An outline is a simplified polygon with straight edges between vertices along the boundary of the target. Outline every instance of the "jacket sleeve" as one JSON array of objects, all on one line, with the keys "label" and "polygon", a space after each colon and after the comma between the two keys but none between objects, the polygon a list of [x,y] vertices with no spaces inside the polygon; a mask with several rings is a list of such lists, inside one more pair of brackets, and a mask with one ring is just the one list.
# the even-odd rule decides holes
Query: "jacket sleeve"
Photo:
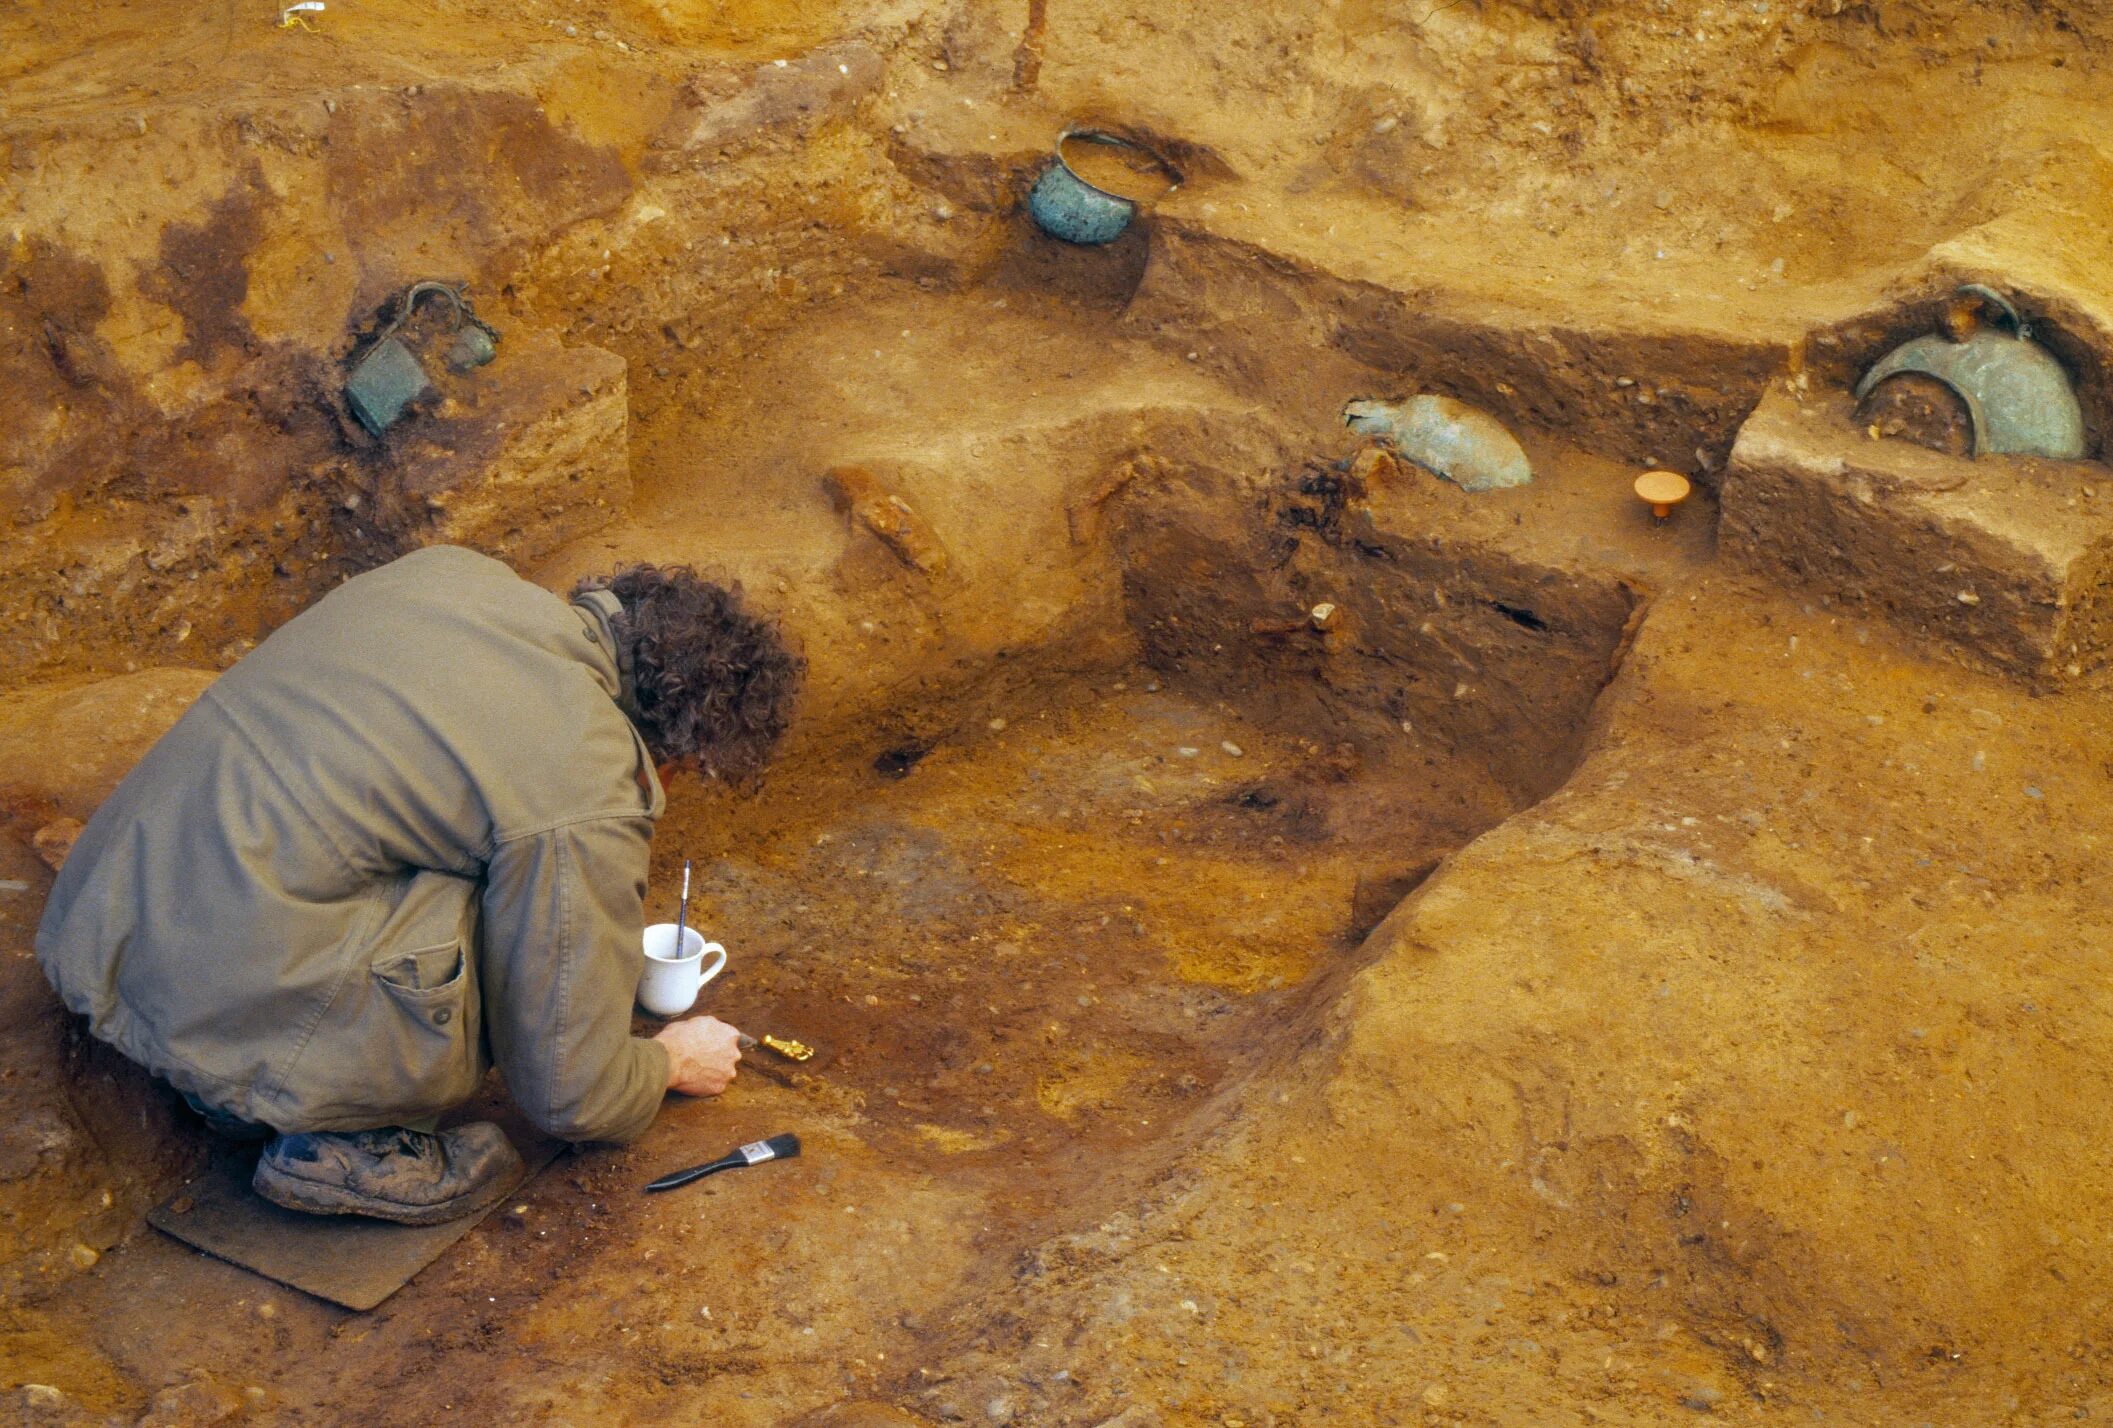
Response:
[{"label": "jacket sleeve", "polygon": [[664,1046],[629,1034],[631,1008],[641,967],[640,941],[651,823],[636,815],[591,818],[501,841],[488,862],[484,904],[483,1004],[492,1051],[516,1104],[543,1132],[565,1140],[622,1142],[634,1139],[650,1125],[666,1091],[669,1062]]}]

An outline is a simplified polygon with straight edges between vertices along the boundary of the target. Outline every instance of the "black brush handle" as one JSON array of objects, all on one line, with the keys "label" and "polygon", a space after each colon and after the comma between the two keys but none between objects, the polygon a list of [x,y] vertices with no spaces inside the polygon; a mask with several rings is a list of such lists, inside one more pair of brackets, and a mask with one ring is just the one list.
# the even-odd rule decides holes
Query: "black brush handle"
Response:
[{"label": "black brush handle", "polygon": [[668,1174],[649,1182],[644,1188],[647,1193],[660,1192],[675,1189],[724,1170],[748,1164],[737,1155],[721,1158],[712,1162]]},{"label": "black brush handle", "polygon": [[724,1170],[763,1163],[770,1160],[792,1158],[800,1154],[801,1148],[798,1136],[787,1133],[742,1146],[711,1162],[668,1174],[651,1181],[643,1188],[649,1193],[675,1189]]}]

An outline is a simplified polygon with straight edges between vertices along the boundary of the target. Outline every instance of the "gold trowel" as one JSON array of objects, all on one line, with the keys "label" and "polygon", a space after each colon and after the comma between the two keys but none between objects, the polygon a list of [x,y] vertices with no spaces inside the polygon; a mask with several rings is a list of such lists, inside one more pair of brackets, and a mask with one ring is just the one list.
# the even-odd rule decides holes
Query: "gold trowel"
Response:
[{"label": "gold trowel", "polygon": [[753,1050],[759,1045],[790,1061],[807,1063],[815,1054],[814,1049],[799,1041],[767,1034],[759,1038],[742,1032],[739,1038],[739,1046],[743,1052]]}]

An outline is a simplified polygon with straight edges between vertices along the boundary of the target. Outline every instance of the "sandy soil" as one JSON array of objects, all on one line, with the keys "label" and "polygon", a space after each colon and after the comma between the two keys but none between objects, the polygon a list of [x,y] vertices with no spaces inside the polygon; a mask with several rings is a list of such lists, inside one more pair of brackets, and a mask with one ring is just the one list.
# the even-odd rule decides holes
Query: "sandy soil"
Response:
[{"label": "sandy soil", "polygon": [[[2096,866],[2108,833],[2103,671],[2028,682],[1991,657],[1994,639],[1918,612],[1958,583],[1927,554],[2067,518],[2099,461],[2036,482],[1990,465],[1912,558],[1859,557],[1879,598],[1782,572],[1827,563],[1837,538],[1794,521],[1770,529],[1816,559],[1736,568],[1715,547],[1735,436],[1765,391],[1816,412],[1888,342],[1925,327],[1952,283],[2012,291],[2077,377],[2095,454],[2103,434],[2112,316],[2101,6],[1742,0],[1735,4],[914,5],[334,1],[312,29],[277,27],[269,5],[18,4],[0,14],[0,1412],[26,1422],[426,1422],[457,1415],[548,1424],[2066,1423],[2113,1413],[2113,948]],[[27,951],[48,876],[31,838],[62,817],[83,817],[218,667],[345,573],[495,511],[490,544],[560,588],[612,560],[688,559],[739,581],[797,635],[814,677],[784,760],[760,794],[676,784],[654,871],[660,904],[684,856],[734,957],[714,1010],[815,1043],[812,1067],[749,1074],[720,1102],[673,1105],[643,1144],[550,1171],[381,1310],[346,1315],[193,1255],[143,1227],[209,1148],[196,1124],[132,1070],[85,1044],[53,1006]],[[344,413],[342,363],[410,277],[464,278],[507,336],[392,445],[367,439]],[[1413,472],[1356,467],[1344,399],[1432,389],[1486,406],[1520,435],[1534,484],[1475,498]],[[1059,127],[1092,121],[1148,141],[1187,182],[1101,251],[1066,249],[1019,211]],[[660,1199],[635,1193],[650,1174],[796,1128],[802,1159]],[[909,546],[834,502],[824,473],[841,463],[901,502],[920,533]],[[1692,476],[1695,498],[1654,524],[1627,491],[1639,464]],[[2102,552],[2078,558],[2064,608],[2088,609]]]}]

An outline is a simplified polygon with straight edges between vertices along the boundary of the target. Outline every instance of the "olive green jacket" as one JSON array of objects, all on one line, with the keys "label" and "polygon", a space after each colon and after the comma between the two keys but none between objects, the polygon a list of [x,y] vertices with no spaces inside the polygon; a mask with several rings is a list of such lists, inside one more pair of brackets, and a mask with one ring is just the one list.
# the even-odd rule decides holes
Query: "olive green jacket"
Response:
[{"label": "olive green jacket", "polygon": [[126,1055],[217,1108],[285,1131],[366,1129],[436,1112],[468,1100],[494,1060],[521,1110],[543,1131],[570,1140],[629,1140],[651,1123],[668,1081],[666,1049],[630,1035],[651,831],[664,803],[646,748],[618,702],[627,697],[605,593],[571,604],[467,549],[425,549],[344,583],[219,678],[97,811],[64,865],[38,930],[37,957],[66,1004]]}]

